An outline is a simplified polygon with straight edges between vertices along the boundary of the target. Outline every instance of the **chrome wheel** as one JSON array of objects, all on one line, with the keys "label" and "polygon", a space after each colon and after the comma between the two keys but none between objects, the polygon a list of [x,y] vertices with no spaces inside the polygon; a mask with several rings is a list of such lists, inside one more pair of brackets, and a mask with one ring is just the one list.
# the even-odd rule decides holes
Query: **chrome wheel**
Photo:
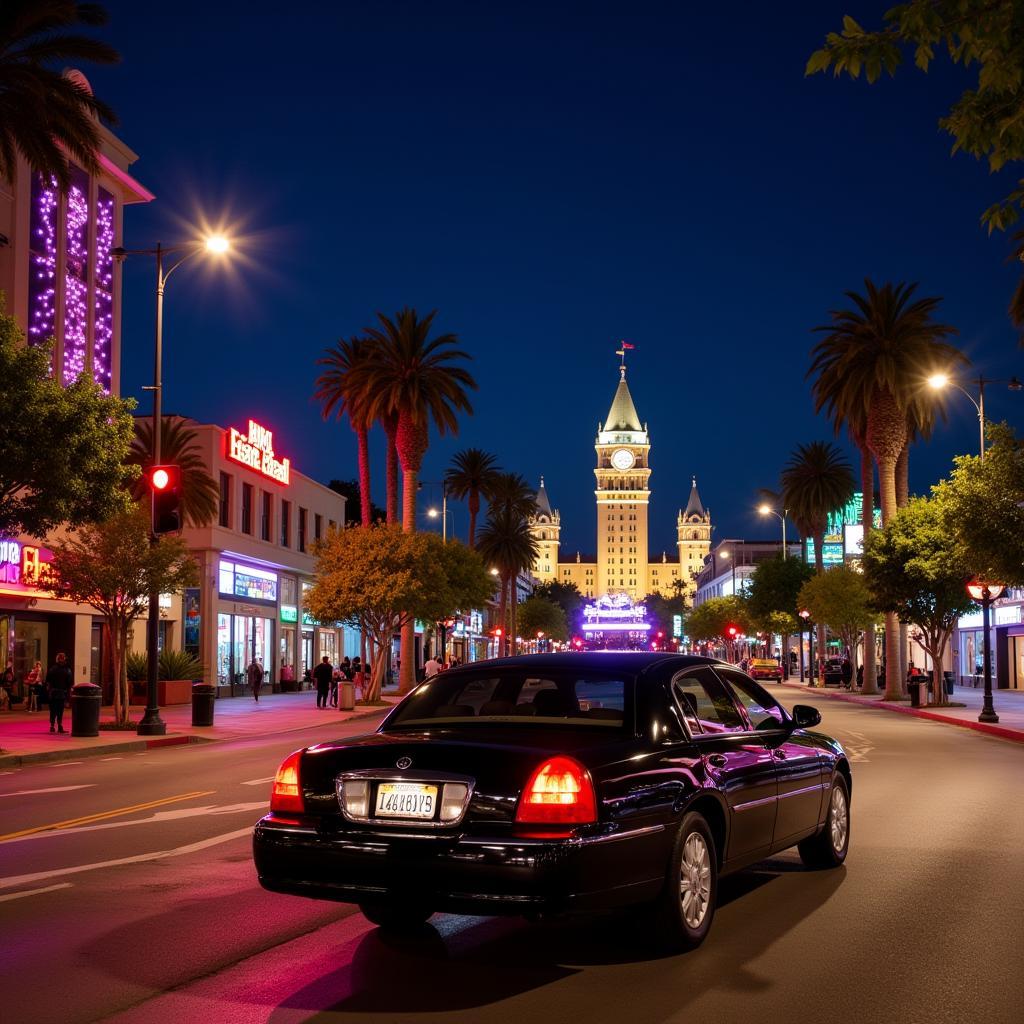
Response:
[{"label": "chrome wheel", "polygon": [[696,832],[692,832],[686,838],[683,849],[680,867],[680,896],[683,916],[687,926],[692,929],[699,929],[707,914],[711,893],[711,873],[709,849],[703,836]]},{"label": "chrome wheel", "polygon": [[830,805],[830,829],[832,848],[837,855],[841,855],[845,847],[849,828],[848,809],[845,791],[842,787],[834,786],[832,790]]}]

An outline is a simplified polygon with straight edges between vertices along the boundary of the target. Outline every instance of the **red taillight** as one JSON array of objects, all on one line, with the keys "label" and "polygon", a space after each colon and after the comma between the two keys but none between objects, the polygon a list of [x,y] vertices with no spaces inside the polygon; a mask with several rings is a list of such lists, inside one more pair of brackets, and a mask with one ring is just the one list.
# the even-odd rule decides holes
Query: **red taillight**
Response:
[{"label": "red taillight", "polygon": [[523,790],[516,812],[516,824],[576,825],[597,822],[596,796],[590,774],[582,764],[567,756],[557,756],[544,762],[532,773]]},{"label": "red taillight", "polygon": [[275,812],[293,812],[304,813],[304,803],[301,786],[300,771],[301,758],[303,751],[299,750],[288,756],[281,764],[276,774],[271,792],[270,811]]}]

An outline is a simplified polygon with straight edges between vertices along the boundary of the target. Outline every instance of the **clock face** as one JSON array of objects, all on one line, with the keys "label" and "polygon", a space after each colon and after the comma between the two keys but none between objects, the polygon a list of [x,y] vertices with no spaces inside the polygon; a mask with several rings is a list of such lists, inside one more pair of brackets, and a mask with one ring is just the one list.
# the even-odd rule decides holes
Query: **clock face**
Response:
[{"label": "clock face", "polygon": [[629,470],[633,465],[635,460],[632,452],[626,449],[618,449],[612,454],[611,459],[612,464],[616,469],[623,470]]}]

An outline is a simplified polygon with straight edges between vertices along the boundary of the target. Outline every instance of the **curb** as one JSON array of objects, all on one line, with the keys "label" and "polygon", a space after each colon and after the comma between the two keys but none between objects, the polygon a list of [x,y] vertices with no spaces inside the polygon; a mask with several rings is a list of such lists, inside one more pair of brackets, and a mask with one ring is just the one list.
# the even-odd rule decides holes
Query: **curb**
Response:
[{"label": "curb", "polygon": [[[937,712],[919,708],[913,708],[895,701],[866,700],[847,693],[831,693],[821,687],[815,687],[814,691],[830,698],[864,707],[877,708],[967,729],[1014,742],[1024,743],[1024,730],[1014,729],[994,724],[950,717]],[[800,690],[808,689],[804,684],[782,683],[788,688]]]},{"label": "curb", "polygon": [[[114,754],[121,752],[135,753],[162,747],[260,739],[269,736],[284,735],[309,729],[310,724],[283,729],[274,729],[263,732],[226,737],[205,736],[198,734],[173,734],[165,736],[83,748],[46,750],[23,754],[0,754],[0,769],[20,767],[43,763],[56,763],[90,757]],[[344,719],[337,724],[368,718],[389,711],[393,705],[360,712]],[[323,725],[331,724],[324,720]]]}]

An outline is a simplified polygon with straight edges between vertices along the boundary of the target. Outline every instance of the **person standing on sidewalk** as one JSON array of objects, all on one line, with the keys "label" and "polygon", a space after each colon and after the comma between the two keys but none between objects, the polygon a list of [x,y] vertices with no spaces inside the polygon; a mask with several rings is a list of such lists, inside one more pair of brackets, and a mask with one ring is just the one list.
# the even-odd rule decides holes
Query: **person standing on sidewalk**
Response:
[{"label": "person standing on sidewalk", "polygon": [[328,656],[324,655],[321,662],[313,671],[317,692],[317,708],[327,708],[334,671]]},{"label": "person standing on sidewalk", "polygon": [[38,712],[40,709],[40,699],[42,694],[43,674],[41,663],[37,661],[26,678],[26,682],[28,693],[28,712]]},{"label": "person standing on sidewalk", "polygon": [[63,722],[63,716],[65,703],[72,684],[72,670],[67,666],[65,653],[61,652],[56,655],[55,663],[49,669],[46,676],[46,687],[48,696],[50,719],[50,732],[64,733]]},{"label": "person standing on sidewalk", "polygon": [[246,670],[248,683],[252,690],[255,701],[258,702],[260,689],[264,675],[263,669],[259,662],[255,657]]},{"label": "person standing on sidewalk", "polygon": [[853,670],[853,666],[848,656],[843,659],[841,667],[841,679],[843,688],[847,690],[852,690]]}]

